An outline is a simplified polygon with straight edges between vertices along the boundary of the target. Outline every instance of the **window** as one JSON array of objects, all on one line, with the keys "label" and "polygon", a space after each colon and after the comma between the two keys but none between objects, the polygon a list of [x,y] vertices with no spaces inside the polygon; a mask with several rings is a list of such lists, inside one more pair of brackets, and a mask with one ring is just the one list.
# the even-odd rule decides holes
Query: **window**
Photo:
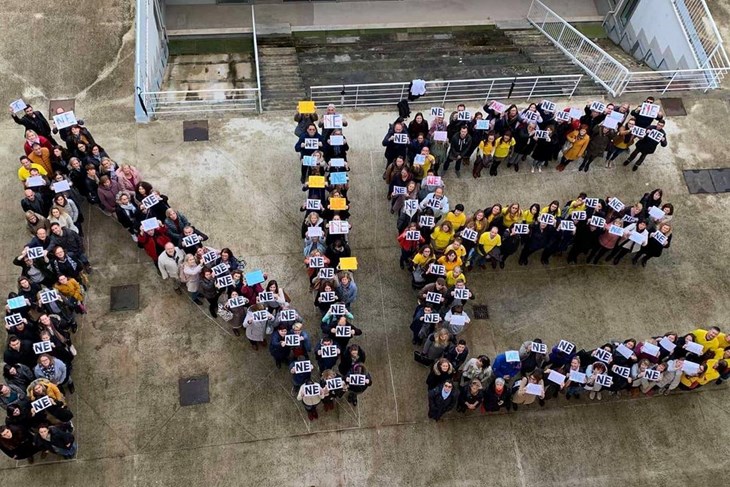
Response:
[{"label": "window", "polygon": [[628,22],[633,14],[640,0],[628,0],[621,10],[619,16],[619,20],[622,26],[626,26]]}]

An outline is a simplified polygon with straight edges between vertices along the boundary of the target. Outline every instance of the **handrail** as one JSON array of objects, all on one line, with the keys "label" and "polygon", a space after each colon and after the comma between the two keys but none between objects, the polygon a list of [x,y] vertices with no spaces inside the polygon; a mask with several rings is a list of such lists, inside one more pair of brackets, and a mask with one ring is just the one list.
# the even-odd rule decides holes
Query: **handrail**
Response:
[{"label": "handrail", "polygon": [[258,88],[222,88],[218,89],[200,89],[178,90],[149,91],[146,91],[141,94],[156,94],[179,93],[189,93],[193,92],[197,93],[214,92],[234,92],[238,91],[243,92],[249,92],[258,91]]},{"label": "handrail", "polygon": [[[671,0],[672,7],[683,34],[690,46],[691,51],[697,67],[701,67],[704,63],[701,62],[694,40],[690,35],[685,24],[685,22],[680,13],[676,0]],[[699,39],[699,35],[695,29],[696,36],[702,50],[705,51],[704,47]],[[690,16],[690,22],[693,22],[688,11],[686,15]],[[704,56],[708,57],[707,51]]]},{"label": "handrail", "polygon": [[252,3],[251,7],[251,11],[253,32],[253,37],[255,64],[257,85],[258,95],[258,101],[259,113],[262,113],[263,109],[262,102],[261,89],[260,70],[257,37],[256,25],[255,16],[254,6]]},{"label": "handrail", "polygon": [[[310,88],[325,89],[332,89],[336,88],[340,89],[344,87],[364,87],[387,86],[400,86],[405,83],[407,85],[411,82],[390,82],[388,83],[374,83],[352,84],[322,85],[314,86]],[[491,78],[468,79],[450,80],[431,80],[426,82],[426,85],[430,84],[457,83],[491,82],[494,81],[511,81],[516,79],[516,77],[512,76],[511,77]],[[540,76],[517,77],[517,79],[549,78],[553,79],[564,78],[573,78],[580,75],[544,75]]]}]

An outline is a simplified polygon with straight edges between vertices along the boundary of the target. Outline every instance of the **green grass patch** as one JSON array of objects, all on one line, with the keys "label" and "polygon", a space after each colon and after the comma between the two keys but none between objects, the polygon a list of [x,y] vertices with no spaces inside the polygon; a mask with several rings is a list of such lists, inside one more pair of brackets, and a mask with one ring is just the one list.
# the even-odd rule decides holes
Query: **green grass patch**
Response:
[{"label": "green grass patch", "polygon": [[169,43],[169,49],[170,55],[199,54],[216,54],[239,53],[251,53],[253,50],[253,40],[248,36],[243,38],[216,38],[194,39],[171,39]]},{"label": "green grass patch", "polygon": [[592,39],[603,38],[607,38],[608,36],[606,32],[601,23],[595,22],[588,22],[584,23],[580,23],[572,24],[576,29],[587,37]]}]

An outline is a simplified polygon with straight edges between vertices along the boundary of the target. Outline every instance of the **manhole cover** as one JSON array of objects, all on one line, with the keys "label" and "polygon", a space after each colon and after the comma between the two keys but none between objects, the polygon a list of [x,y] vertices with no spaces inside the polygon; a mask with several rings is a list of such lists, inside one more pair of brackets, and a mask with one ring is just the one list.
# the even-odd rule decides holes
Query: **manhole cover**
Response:
[{"label": "manhole cover", "polygon": [[475,319],[489,319],[488,305],[474,305],[473,307],[474,315]]},{"label": "manhole cover", "polygon": [[49,113],[50,115],[49,120],[54,114],[55,116],[57,108],[63,108],[64,112],[71,111],[75,111],[75,99],[57,99],[49,101]]},{"label": "manhole cover", "polygon": [[661,98],[660,102],[661,102],[662,109],[665,115],[669,117],[674,116],[686,116],[687,114],[685,107],[681,98]]},{"label": "manhole cover", "polygon": [[730,169],[724,168],[722,169],[713,169],[709,170],[710,176],[714,186],[715,192],[719,193],[730,192]]},{"label": "manhole cover", "polygon": [[209,135],[208,120],[199,120],[195,121],[183,121],[183,137],[184,141],[205,141],[209,140]]},{"label": "manhole cover", "polygon": [[685,170],[683,173],[688,190],[692,194],[699,194],[716,193],[712,178],[709,170]]},{"label": "manhole cover", "polygon": [[209,390],[209,379],[208,375],[203,375],[189,378],[183,378],[179,379],[179,384],[180,406],[189,406],[199,404],[210,403]]},{"label": "manhole cover", "polygon": [[139,285],[133,284],[134,285],[114,286],[110,288],[110,310],[114,311],[135,310],[139,309]]}]

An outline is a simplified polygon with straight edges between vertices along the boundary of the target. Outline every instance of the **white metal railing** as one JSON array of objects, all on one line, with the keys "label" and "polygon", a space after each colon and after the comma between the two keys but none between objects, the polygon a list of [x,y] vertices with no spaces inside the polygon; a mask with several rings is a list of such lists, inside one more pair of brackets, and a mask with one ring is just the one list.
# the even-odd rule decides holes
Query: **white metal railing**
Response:
[{"label": "white metal railing", "polygon": [[528,21],[547,37],[567,56],[614,96],[618,95],[621,87],[629,76],[629,71],[626,67],[572,26],[539,0],[533,0],[527,15]]},{"label": "white metal railing", "polygon": [[255,88],[238,89],[170,90],[143,93],[149,106],[154,107],[154,115],[167,115],[176,114],[231,111],[246,112],[258,112],[258,102],[259,90]]},{"label": "white metal railing", "polygon": [[[524,99],[554,97],[572,97],[583,76],[582,74],[569,75],[541,76],[476,79],[468,80],[438,80],[426,82],[426,93],[417,99],[417,103],[430,103],[443,106],[446,102],[479,101],[485,103],[491,99]],[[410,82],[396,82],[392,83],[382,83],[315,86],[310,87],[310,97],[319,107],[332,103],[344,107],[353,107],[393,105],[404,99],[408,99]]]},{"label": "white metal railing", "polygon": [[253,33],[253,42],[254,50],[255,66],[257,86],[258,111],[260,114],[263,110],[261,88],[260,69],[258,48],[257,35],[254,5],[252,3],[251,8],[251,13]]},{"label": "white metal railing", "polygon": [[719,80],[727,71],[726,67],[713,69],[703,68],[705,69],[631,72],[629,78],[621,90],[622,93],[635,92],[650,92],[663,94],[668,91],[681,91],[700,90],[707,91],[719,87]]}]

